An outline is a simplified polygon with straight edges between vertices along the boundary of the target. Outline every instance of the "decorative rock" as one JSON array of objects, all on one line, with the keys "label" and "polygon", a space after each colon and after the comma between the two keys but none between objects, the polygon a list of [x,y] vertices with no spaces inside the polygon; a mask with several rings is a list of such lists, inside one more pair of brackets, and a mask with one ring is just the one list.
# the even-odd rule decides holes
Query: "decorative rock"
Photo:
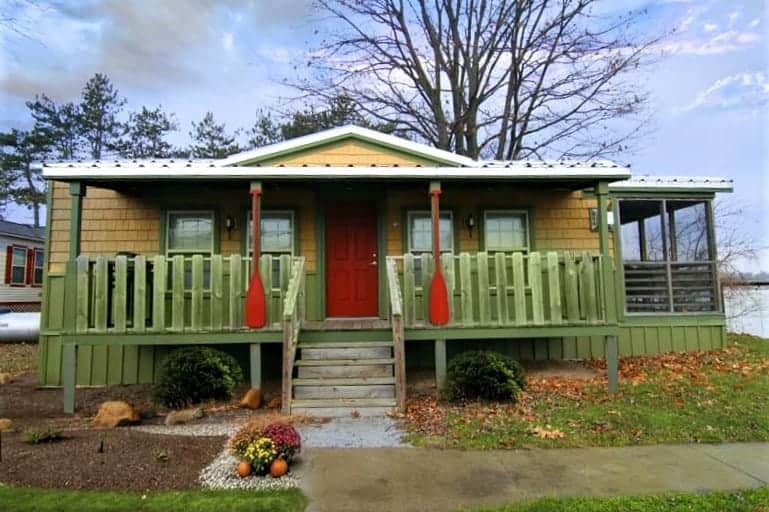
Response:
[{"label": "decorative rock", "polygon": [[9,373],[0,373],[0,385],[4,385],[13,382],[13,376]]},{"label": "decorative rock", "polygon": [[7,431],[12,429],[13,425],[13,424],[12,420],[3,418],[0,418],[0,431]]},{"label": "decorative rock", "polygon": [[254,410],[258,409],[262,404],[262,393],[260,389],[256,388],[250,388],[246,393],[240,403],[240,407]]},{"label": "decorative rock", "polygon": [[185,424],[197,419],[203,418],[205,416],[203,409],[198,407],[199,408],[194,408],[175,411],[170,412],[166,417],[165,422],[166,426]]},{"label": "decorative rock", "polygon": [[92,422],[92,426],[96,428],[113,428],[121,426],[137,424],[142,420],[136,410],[129,404],[123,401],[108,401],[101,404],[97,413]]}]

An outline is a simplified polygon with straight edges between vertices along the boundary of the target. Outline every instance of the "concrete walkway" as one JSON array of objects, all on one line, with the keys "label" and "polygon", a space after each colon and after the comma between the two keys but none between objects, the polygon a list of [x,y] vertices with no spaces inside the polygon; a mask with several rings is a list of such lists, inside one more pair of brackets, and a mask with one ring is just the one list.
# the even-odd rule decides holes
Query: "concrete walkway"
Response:
[{"label": "concrete walkway", "polygon": [[305,450],[303,467],[303,489],[311,500],[309,511],[448,511],[463,507],[497,505],[545,496],[598,496],[652,494],[676,491],[700,492],[711,490],[726,490],[765,486],[769,481],[769,443],[747,443],[743,444],[646,446],[640,447],[497,451],[487,452],[407,448],[319,448]]}]

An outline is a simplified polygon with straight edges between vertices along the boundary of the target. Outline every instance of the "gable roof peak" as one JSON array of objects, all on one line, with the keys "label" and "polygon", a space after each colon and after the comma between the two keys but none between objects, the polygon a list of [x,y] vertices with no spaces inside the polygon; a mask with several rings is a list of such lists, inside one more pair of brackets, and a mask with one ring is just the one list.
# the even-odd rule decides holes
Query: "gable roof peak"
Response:
[{"label": "gable roof peak", "polygon": [[350,124],[321,131],[232,155],[219,162],[221,166],[236,166],[265,160],[280,154],[295,152],[348,138],[353,138],[424,158],[446,166],[461,167],[478,167],[478,162],[470,158],[400,137],[380,132],[372,129]]}]

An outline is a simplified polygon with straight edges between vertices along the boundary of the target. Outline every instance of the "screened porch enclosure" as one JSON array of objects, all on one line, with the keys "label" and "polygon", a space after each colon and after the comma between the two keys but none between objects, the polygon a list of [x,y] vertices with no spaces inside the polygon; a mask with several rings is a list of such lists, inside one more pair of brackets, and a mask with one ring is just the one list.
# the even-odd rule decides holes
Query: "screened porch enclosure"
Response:
[{"label": "screened porch enclosure", "polygon": [[721,311],[712,220],[712,206],[710,200],[672,199],[620,199],[619,204],[621,235],[621,248],[624,279],[626,313],[712,313]]}]

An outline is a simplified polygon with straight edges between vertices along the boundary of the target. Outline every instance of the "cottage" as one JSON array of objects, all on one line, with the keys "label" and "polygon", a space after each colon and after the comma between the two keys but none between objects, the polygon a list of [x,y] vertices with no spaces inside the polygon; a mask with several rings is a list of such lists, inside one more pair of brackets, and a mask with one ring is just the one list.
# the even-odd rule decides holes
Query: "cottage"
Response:
[{"label": "cottage", "polygon": [[0,220],[0,268],[4,269],[5,277],[0,289],[0,305],[13,311],[30,312],[40,311],[41,301],[41,288],[43,284],[44,250],[45,230],[41,227],[37,228],[29,225]]},{"label": "cottage", "polygon": [[711,203],[715,193],[731,191],[731,182],[722,179],[631,177],[631,170],[607,161],[477,161],[396,137],[352,126],[330,130],[211,161],[112,161],[43,164],[43,175],[51,183],[39,376],[41,385],[65,387],[65,409],[73,411],[75,385],[151,383],[158,363],[173,345],[216,344],[242,348],[249,358],[251,384],[260,387],[262,376],[280,366],[284,409],[322,414],[351,408],[374,413],[405,405],[407,371],[415,367],[433,366],[438,386],[444,382],[447,359],[471,345],[493,348],[523,359],[607,358],[610,389],[616,386],[618,356],[724,346],[725,322],[719,293]]}]

